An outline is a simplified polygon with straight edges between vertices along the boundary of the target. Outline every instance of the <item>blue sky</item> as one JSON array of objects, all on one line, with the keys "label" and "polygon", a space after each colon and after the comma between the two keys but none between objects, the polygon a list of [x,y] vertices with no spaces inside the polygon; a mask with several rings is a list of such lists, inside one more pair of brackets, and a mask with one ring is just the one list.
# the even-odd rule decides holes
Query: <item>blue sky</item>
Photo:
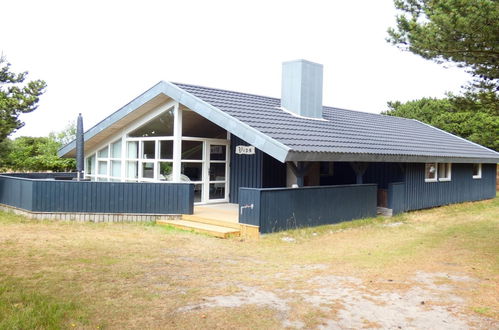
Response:
[{"label": "blue sky", "polygon": [[1,9],[9,15],[3,15],[0,24],[0,50],[12,64],[13,71],[30,71],[30,77],[47,80],[48,88],[36,111],[22,117],[26,124],[16,135],[44,135],[61,129],[81,112],[88,128],[119,108],[159,81],[167,80],[280,97],[281,62],[303,58],[324,64],[324,105],[371,112],[386,111],[386,102],[392,100],[406,101],[427,96],[442,97],[447,90],[457,92],[470,77],[461,69],[452,66],[447,68],[398,49],[385,41],[387,28],[394,25],[396,13],[391,0],[309,1],[158,1],[29,1],[17,0],[4,2]]}]

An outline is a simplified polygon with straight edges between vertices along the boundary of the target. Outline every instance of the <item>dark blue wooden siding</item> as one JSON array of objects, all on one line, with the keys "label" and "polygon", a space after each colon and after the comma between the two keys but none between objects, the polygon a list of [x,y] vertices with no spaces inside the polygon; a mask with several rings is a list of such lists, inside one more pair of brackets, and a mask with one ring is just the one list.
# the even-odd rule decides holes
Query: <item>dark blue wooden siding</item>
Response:
[{"label": "dark blue wooden siding", "polygon": [[415,210],[468,201],[473,201],[494,198],[496,195],[496,164],[482,164],[482,179],[472,179],[472,164],[452,164],[452,168],[451,181],[443,182],[425,182],[424,163],[411,163],[406,165],[405,176],[405,202],[404,211]]},{"label": "dark blue wooden siding", "polygon": [[230,160],[230,203],[238,203],[239,199],[239,187],[262,188],[262,179],[263,161],[264,153],[256,148],[254,155],[240,155],[235,153],[236,146],[240,145],[249,146],[248,143],[234,135],[231,135]]},{"label": "dark blue wooden siding", "polygon": [[262,234],[296,228],[329,224],[360,218],[376,216],[376,198],[377,186],[373,184],[360,185],[327,186],[319,187],[254,189],[240,188],[240,206],[244,207],[240,216],[239,222],[259,226]]},{"label": "dark blue wooden siding", "polygon": [[4,176],[0,176],[0,203],[36,212],[79,212],[102,213],[138,213],[161,214],[193,214],[194,185],[186,183],[136,183],[102,182],[54,181],[28,179]]},{"label": "dark blue wooden siding", "polygon": [[405,210],[405,183],[401,182],[396,183],[388,183],[388,208],[392,209],[393,215],[399,214]]},{"label": "dark blue wooden siding", "polygon": [[374,183],[378,184],[378,189],[387,189],[389,184],[395,182],[403,182],[404,178],[402,170],[402,165],[399,163],[369,163],[369,164],[363,178],[363,183]]},{"label": "dark blue wooden siding", "polygon": [[263,155],[262,184],[262,188],[269,188],[286,187],[286,178],[287,168],[286,164],[279,161],[265,153]]}]

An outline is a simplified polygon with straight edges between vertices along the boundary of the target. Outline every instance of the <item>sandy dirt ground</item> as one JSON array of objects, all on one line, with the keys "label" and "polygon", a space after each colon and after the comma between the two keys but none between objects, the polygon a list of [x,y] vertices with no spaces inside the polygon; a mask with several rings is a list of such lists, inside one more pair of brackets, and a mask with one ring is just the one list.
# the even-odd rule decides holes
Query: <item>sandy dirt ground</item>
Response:
[{"label": "sandy dirt ground", "polygon": [[[392,280],[387,280],[386,283],[371,283],[367,285],[361,279],[354,277],[329,275],[312,277],[298,289],[290,282],[288,287],[273,291],[239,284],[240,291],[231,295],[211,296],[203,298],[203,303],[184,306],[177,310],[183,313],[205,310],[208,314],[211,308],[235,308],[250,305],[274,309],[277,313],[283,328],[305,329],[307,325],[293,314],[293,306],[300,304],[307,304],[319,309],[323,315],[317,329],[350,329],[371,328],[396,329],[499,329],[499,323],[486,317],[471,316],[464,311],[465,300],[455,293],[455,288],[463,284],[479,284],[477,280],[468,277],[443,273],[434,273],[418,272],[404,283],[396,283]],[[310,269],[319,269],[326,272],[328,266],[319,264],[307,267]],[[386,289],[382,290],[372,288],[381,284],[385,284]],[[286,274],[277,274],[282,279]]]}]

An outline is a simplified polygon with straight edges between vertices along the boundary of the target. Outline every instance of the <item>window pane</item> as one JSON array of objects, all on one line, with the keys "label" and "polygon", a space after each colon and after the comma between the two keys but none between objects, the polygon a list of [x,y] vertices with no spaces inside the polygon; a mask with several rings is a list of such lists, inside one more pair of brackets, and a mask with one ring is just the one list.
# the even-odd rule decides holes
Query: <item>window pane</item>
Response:
[{"label": "window pane", "polygon": [[166,181],[171,181],[173,180],[172,173],[173,167],[173,163],[171,162],[160,162],[159,165],[159,180]]},{"label": "window pane", "polygon": [[144,178],[148,178],[153,179],[154,177],[154,163],[144,162],[146,163],[142,163],[142,177]]},{"label": "window pane", "polygon": [[138,162],[136,161],[128,161],[127,164],[127,178],[133,178],[131,179],[138,178]]},{"label": "window pane", "polygon": [[210,181],[224,181],[225,179],[225,168],[226,164],[224,163],[210,163],[210,167],[209,171],[210,175]]},{"label": "window pane", "polygon": [[[190,181],[202,181],[202,163],[182,163],[181,170],[181,174],[185,175]],[[181,180],[184,181],[184,179]]]},{"label": "window pane", "polygon": [[111,145],[111,158],[121,158],[121,152],[122,144],[121,140],[119,140],[117,141]]},{"label": "window pane", "polygon": [[209,199],[221,199],[225,198],[225,183],[212,183],[211,185],[210,183]]},{"label": "window pane", "polygon": [[96,158],[95,154],[87,158],[86,169],[86,174],[90,175],[94,173],[95,163]]},{"label": "window pane", "polygon": [[227,135],[226,131],[220,127],[198,114],[193,111],[188,111],[184,110],[182,117],[182,135],[190,137],[198,137],[215,138],[226,139]]},{"label": "window pane", "polygon": [[224,145],[210,145],[210,160],[220,160],[225,161],[226,159],[226,146]]},{"label": "window pane", "polygon": [[439,164],[438,165],[438,174],[439,178],[447,178],[448,174],[447,171],[447,167],[445,163],[441,163]]},{"label": "window pane", "polygon": [[477,178],[481,176],[481,164],[473,164],[473,177],[477,177]]},{"label": "window pane", "polygon": [[134,137],[140,137],[163,136],[173,136],[174,112],[172,107],[165,112],[130,133],[129,136]]},{"label": "window pane", "polygon": [[108,147],[106,147],[104,148],[100,150],[99,149],[98,156],[100,158],[107,158],[109,157],[108,152]]},{"label": "window pane", "polygon": [[438,175],[439,179],[443,180],[445,179],[450,180],[451,176],[451,164],[449,163],[439,163],[438,166]]},{"label": "window pane", "polygon": [[436,163],[426,163],[425,168],[425,179],[435,179],[436,177],[437,168],[436,167]]},{"label": "window pane", "polygon": [[143,151],[142,149],[143,155],[143,159],[155,159],[155,141],[143,141],[142,143]]},{"label": "window pane", "polygon": [[116,177],[121,177],[121,161],[111,161],[111,176]]},{"label": "window pane", "polygon": [[203,143],[198,141],[182,141],[182,159],[185,160],[202,160],[203,148]]},{"label": "window pane", "polygon": [[127,157],[131,159],[137,159],[138,157],[138,143],[137,141],[127,142]]},{"label": "window pane", "polygon": [[173,141],[160,141],[160,159],[173,159]]},{"label": "window pane", "polygon": [[99,161],[98,164],[98,174],[101,175],[107,175],[107,161]]}]

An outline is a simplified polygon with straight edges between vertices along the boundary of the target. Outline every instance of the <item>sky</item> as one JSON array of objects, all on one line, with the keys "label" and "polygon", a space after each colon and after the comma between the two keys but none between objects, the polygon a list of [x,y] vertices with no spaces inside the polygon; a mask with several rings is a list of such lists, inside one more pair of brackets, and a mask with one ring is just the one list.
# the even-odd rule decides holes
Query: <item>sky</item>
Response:
[{"label": "sky", "polygon": [[385,41],[388,27],[395,25],[395,11],[392,0],[321,0],[293,1],[267,0],[235,1],[207,0],[76,1],[2,0],[2,18],[0,22],[0,51],[12,65],[14,72],[29,71],[29,79],[44,79],[49,87],[41,98],[38,109],[21,117],[27,124],[12,136],[43,136],[53,131],[61,131],[82,112],[86,130],[126,104],[161,80],[186,83],[276,97],[280,97],[282,62],[301,58],[324,64],[324,105],[377,113],[387,109],[387,101],[406,101],[426,97],[443,97],[447,91],[457,92],[471,77],[461,69],[454,66],[446,67],[401,50]]}]

